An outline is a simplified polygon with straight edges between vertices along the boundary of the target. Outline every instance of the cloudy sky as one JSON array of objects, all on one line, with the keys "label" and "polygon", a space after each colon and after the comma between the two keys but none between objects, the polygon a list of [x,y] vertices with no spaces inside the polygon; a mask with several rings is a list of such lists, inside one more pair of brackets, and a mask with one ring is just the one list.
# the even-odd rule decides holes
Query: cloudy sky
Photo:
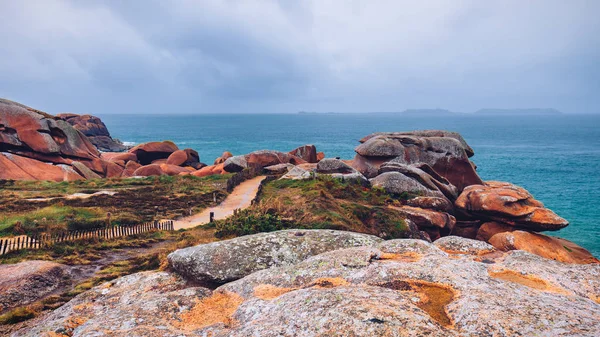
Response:
[{"label": "cloudy sky", "polygon": [[331,111],[363,112],[374,111],[399,111],[409,108],[445,108],[456,111],[472,111],[480,108],[553,107],[566,112],[600,112],[600,0],[522,0],[334,1],[320,0],[294,1],[224,1],[198,0],[156,1],[0,0],[0,96],[54,113],[65,111],[84,113],[201,113]]}]

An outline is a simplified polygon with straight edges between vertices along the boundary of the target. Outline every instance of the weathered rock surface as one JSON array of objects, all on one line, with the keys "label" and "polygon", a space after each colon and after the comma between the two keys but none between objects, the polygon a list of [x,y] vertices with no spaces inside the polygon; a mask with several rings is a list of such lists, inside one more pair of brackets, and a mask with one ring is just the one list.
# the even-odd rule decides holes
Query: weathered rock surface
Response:
[{"label": "weathered rock surface", "polygon": [[151,142],[140,144],[136,146],[128,151],[136,155],[140,164],[145,165],[151,164],[154,161],[162,159],[166,159],[173,153],[179,149],[173,142],[169,141],[164,141],[160,142]]},{"label": "weathered rock surface", "polygon": [[214,165],[216,165],[223,164],[228,158],[233,157],[233,154],[231,152],[225,151],[221,156],[221,157],[216,158],[215,162],[214,160]]},{"label": "weathered rock surface", "polygon": [[[64,333],[75,337],[100,335],[115,336],[308,336],[596,336],[600,334],[600,298],[600,264],[581,265],[560,263],[521,251],[485,253],[490,245],[459,238],[450,238],[437,244],[453,252],[449,254],[423,240],[402,239],[374,243],[369,247],[355,247],[325,252],[295,264],[264,269],[219,287],[210,294],[205,288],[186,288],[182,280],[167,273],[144,273],[127,276],[100,286],[79,296],[41,320],[30,330],[19,330],[14,336],[39,336],[46,332]],[[219,263],[236,263],[223,254]]]},{"label": "weathered rock surface", "polygon": [[189,311],[198,301],[210,295],[210,290],[199,287],[187,287],[185,282],[178,276],[163,272],[144,272],[130,275],[111,281],[79,295],[69,302],[56,310],[39,322],[30,331],[18,331],[12,336],[71,336],[75,337],[84,336],[121,336],[144,337],[181,336],[191,336],[179,322],[181,312]]},{"label": "weathered rock surface", "polygon": [[316,163],[318,162],[317,155],[317,151],[315,146],[313,145],[304,145],[302,146],[297,148],[289,152],[289,154],[297,157],[302,159],[303,160],[308,163]]},{"label": "weathered rock surface", "polygon": [[0,265],[0,314],[12,308],[25,305],[39,300],[52,293],[68,280],[68,274],[66,271],[66,266],[56,263],[45,261],[28,261],[15,264],[8,264]]},{"label": "weathered rock surface", "polygon": [[[0,179],[31,180],[51,180],[60,181],[61,177],[70,180],[83,178],[71,169],[65,170],[49,165],[65,165],[70,167],[73,161],[78,161],[100,175],[104,174],[99,152],[93,144],[80,132],[63,120],[18,103],[6,100],[0,100],[0,148],[3,153],[10,153],[12,157],[8,158],[5,154],[0,165]],[[49,173],[43,173],[46,169]]]},{"label": "weathered rock surface", "polygon": [[557,237],[553,237],[537,233],[534,233],[518,230],[510,232],[503,232],[493,235],[489,240],[490,244],[499,249],[504,251],[515,250],[523,250],[545,258],[567,263],[585,264],[592,263],[600,263],[600,261],[589,252],[583,248],[569,241]]},{"label": "weathered rock surface", "polygon": [[518,229],[516,227],[506,224],[498,222],[484,222],[479,228],[476,235],[476,239],[487,242],[496,234],[506,232],[511,232]]},{"label": "weathered rock surface", "polygon": [[256,271],[274,266],[289,265],[302,261],[308,257],[332,250],[347,247],[369,245],[374,245],[382,240],[374,236],[349,232],[329,230],[286,230],[269,233],[264,233],[240,237],[234,239],[206,244],[178,250],[168,256],[169,263],[177,272],[194,281],[212,282],[223,283],[241,278]]},{"label": "weathered rock surface", "polygon": [[461,192],[466,186],[483,183],[469,160],[467,151],[473,152],[460,135],[453,133],[452,137],[446,131],[429,130],[425,131],[374,134],[363,138],[364,142],[355,149],[357,153],[352,165],[367,177],[372,178],[376,176],[381,165],[387,162],[402,164],[410,164],[423,163],[428,165],[440,175],[446,179]]},{"label": "weathered rock surface", "polygon": [[306,170],[298,166],[293,166],[287,173],[280,178],[281,179],[286,179],[299,180],[308,179],[313,177],[312,172],[313,171],[307,170]]},{"label": "weathered rock surface", "polygon": [[451,254],[483,255],[495,252],[496,250],[493,246],[487,243],[482,241],[464,238],[456,236],[447,236],[439,239],[434,242],[434,245],[444,251]]},{"label": "weathered rock surface", "polygon": [[160,165],[156,164],[149,164],[151,165],[146,165],[140,167],[134,171],[133,176],[156,176],[165,175],[165,172],[162,170]]},{"label": "weathered rock surface", "polygon": [[327,174],[333,177],[351,181],[356,181],[364,185],[369,185],[369,182],[363,174],[357,170],[347,164],[341,160],[332,158],[326,158],[318,161],[316,168],[316,172],[322,174]]},{"label": "weathered rock surface", "polygon": [[83,133],[98,150],[108,152],[122,152],[127,150],[130,148],[119,141],[112,138],[105,124],[98,117],[90,115],[81,115],[69,113],[59,114],[56,117],[63,119],[71,125],[77,130]]},{"label": "weathered rock surface", "polygon": [[228,173],[223,169],[224,165],[225,164],[220,164],[216,165],[206,166],[192,173],[191,174],[198,177],[202,177],[210,175]]},{"label": "weathered rock surface", "polygon": [[417,207],[425,209],[430,209],[448,213],[452,213],[454,209],[453,205],[447,198],[437,197],[427,197],[422,196],[413,198],[407,200],[406,203],[408,206]]},{"label": "weathered rock surface", "polygon": [[227,172],[239,172],[243,170],[248,167],[248,164],[246,160],[245,156],[240,155],[238,156],[234,156],[226,159],[224,163],[223,164],[223,169]]},{"label": "weathered rock surface", "polygon": [[567,226],[568,222],[550,210],[545,208],[542,203],[534,199],[532,195],[524,189],[513,184],[502,182],[486,182],[485,185],[474,185],[470,186],[464,190],[455,202],[455,207],[476,217],[500,222],[514,226],[534,231],[557,230]]},{"label": "weathered rock surface", "polygon": [[264,169],[271,174],[275,174],[275,175],[288,173],[289,170],[295,167],[293,164],[285,163],[283,164],[279,164],[266,167]]},{"label": "weathered rock surface", "polygon": [[83,177],[77,173],[70,166],[62,165],[56,165],[21,156],[6,152],[0,152],[0,179],[21,180],[38,180],[61,181],[70,181],[83,179]]},{"label": "weathered rock surface", "polygon": [[430,210],[408,206],[395,207],[389,206],[399,212],[405,217],[414,223],[421,229],[428,227],[436,227],[442,229],[446,229],[448,233],[453,229],[456,222],[455,217],[447,213]]},{"label": "weathered rock surface", "polygon": [[453,138],[459,141],[459,142],[469,157],[471,157],[475,154],[473,150],[459,133],[450,131],[440,130],[417,130],[419,131],[401,132],[379,132],[366,136],[359,140],[360,143],[363,143],[376,136],[389,136],[393,137],[408,136],[433,137],[446,137]]}]

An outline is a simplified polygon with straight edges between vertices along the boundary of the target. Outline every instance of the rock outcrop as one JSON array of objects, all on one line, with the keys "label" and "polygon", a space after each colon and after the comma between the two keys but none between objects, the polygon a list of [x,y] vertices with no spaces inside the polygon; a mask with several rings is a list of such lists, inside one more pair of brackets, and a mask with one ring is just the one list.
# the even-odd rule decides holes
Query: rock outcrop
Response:
[{"label": "rock outcrop", "polygon": [[316,172],[320,174],[326,174],[332,177],[341,179],[349,181],[355,181],[360,183],[364,185],[369,185],[369,183],[365,176],[355,169],[341,160],[333,158],[324,158],[318,162],[316,168]]},{"label": "rock outcrop", "polygon": [[152,164],[153,161],[164,159],[166,160],[172,153],[179,150],[176,144],[170,141],[163,141],[161,142],[151,142],[140,144],[130,149],[129,152],[135,154],[138,160],[141,165],[147,165]]},{"label": "rock outcrop", "polygon": [[105,152],[122,152],[127,150],[131,147],[126,146],[120,141],[112,138],[105,124],[98,117],[90,115],[81,115],[69,113],[57,114],[57,117],[66,121],[70,124],[77,130],[83,133],[98,150]]},{"label": "rock outcrop", "polygon": [[329,230],[286,230],[270,233],[262,233],[178,250],[168,256],[169,263],[177,272],[194,281],[223,283],[241,278],[259,270],[275,266],[289,265],[297,263],[311,256],[335,249],[357,246],[373,245],[383,240],[374,236],[350,232]]},{"label": "rock outcrop", "polygon": [[534,233],[518,230],[507,232],[501,232],[494,235],[489,239],[490,244],[499,249],[504,251],[515,250],[523,250],[545,258],[567,263],[585,264],[594,263],[600,263],[600,261],[585,249],[569,241],[557,237],[553,237],[537,233]]},{"label": "rock outcrop", "polygon": [[295,156],[302,159],[303,160],[308,163],[316,163],[320,160],[317,159],[317,151],[315,146],[313,145],[304,145],[302,146],[297,148],[289,152],[290,155]]},{"label": "rock outcrop", "polygon": [[460,210],[466,213],[479,218],[499,222],[520,228],[534,231],[557,230],[567,226],[568,222],[550,210],[545,208],[542,203],[534,199],[532,195],[524,189],[510,183],[490,181],[480,185],[474,185],[470,186],[464,190],[455,202],[455,206]]},{"label": "rock outcrop", "polygon": [[[213,291],[184,284],[177,276],[163,272],[148,272],[127,276],[102,285],[82,294],[36,323],[32,328],[15,332],[14,336],[41,336],[45,333],[63,334],[76,337],[97,335],[116,336],[265,336],[509,336],[523,335],[558,336],[596,336],[600,334],[600,298],[600,264],[574,265],[550,260],[521,251],[496,252],[485,243],[453,237],[436,245],[420,240],[405,239],[385,241],[366,247],[355,247],[329,251],[294,264],[264,269],[219,287]],[[236,263],[235,256],[223,253],[218,264]]]},{"label": "rock outcrop", "polygon": [[438,174],[444,178],[461,191],[467,186],[475,184],[481,184],[482,182],[468,158],[474,152],[458,134],[444,131],[432,130],[395,133],[381,133],[368,136],[362,139],[362,144],[355,148],[357,154],[351,165],[369,178],[377,177],[380,166],[388,162],[408,165],[423,163],[429,165]]},{"label": "rock outcrop", "polygon": [[106,283],[82,294],[51,313],[29,331],[18,331],[12,336],[91,336],[95,335],[114,336],[148,337],[179,336],[190,336],[187,330],[180,324],[179,319],[181,312],[188,312],[201,300],[209,296],[212,291],[201,287],[189,287],[181,277],[163,272],[144,272],[136,274],[129,275]]},{"label": "rock outcrop", "polygon": [[[73,161],[78,161],[100,175],[104,175],[102,163],[99,152],[91,142],[80,132],[63,120],[18,103],[0,99],[0,152],[2,152],[0,179],[29,180],[53,180],[58,181],[80,179],[84,178],[70,168]],[[57,165],[66,165],[61,167]]]},{"label": "rock outcrop", "polygon": [[0,265],[0,314],[12,308],[25,305],[39,300],[52,293],[62,285],[67,282],[69,276],[66,270],[66,266],[57,263],[45,261],[27,261],[15,264],[6,264]]}]

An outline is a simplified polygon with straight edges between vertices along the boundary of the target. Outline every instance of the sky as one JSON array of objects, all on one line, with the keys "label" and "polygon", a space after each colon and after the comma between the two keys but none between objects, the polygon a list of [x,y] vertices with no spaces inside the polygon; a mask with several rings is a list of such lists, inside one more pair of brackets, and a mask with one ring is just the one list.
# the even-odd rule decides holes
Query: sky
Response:
[{"label": "sky", "polygon": [[101,114],[120,113],[294,113],[298,111],[348,112],[399,111],[411,108],[444,108],[454,111],[469,112],[482,108],[555,108],[568,113],[600,113],[600,0],[524,0],[333,1],[321,0],[291,1],[133,0],[129,1],[63,0],[0,0],[0,96],[52,113],[65,112]]}]

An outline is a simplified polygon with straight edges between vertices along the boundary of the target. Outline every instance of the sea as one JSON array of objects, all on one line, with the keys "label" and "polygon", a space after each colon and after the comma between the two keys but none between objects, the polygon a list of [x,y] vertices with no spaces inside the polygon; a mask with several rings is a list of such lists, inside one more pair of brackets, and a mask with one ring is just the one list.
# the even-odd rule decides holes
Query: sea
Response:
[{"label": "sea", "polygon": [[201,161],[210,164],[226,150],[236,155],[262,149],[289,151],[303,144],[313,144],[328,157],[352,158],[359,139],[373,132],[439,129],[460,132],[476,153],[471,159],[476,163],[479,175],[485,180],[507,181],[524,187],[546,206],[570,222],[569,226],[559,231],[546,233],[574,241],[600,258],[600,115],[571,114],[549,115],[469,115],[419,116],[388,113],[272,114],[214,114],[180,115],[175,113],[162,115],[100,115],[114,138],[132,144],[160,140],[171,140],[181,148],[193,148],[200,154]]}]

